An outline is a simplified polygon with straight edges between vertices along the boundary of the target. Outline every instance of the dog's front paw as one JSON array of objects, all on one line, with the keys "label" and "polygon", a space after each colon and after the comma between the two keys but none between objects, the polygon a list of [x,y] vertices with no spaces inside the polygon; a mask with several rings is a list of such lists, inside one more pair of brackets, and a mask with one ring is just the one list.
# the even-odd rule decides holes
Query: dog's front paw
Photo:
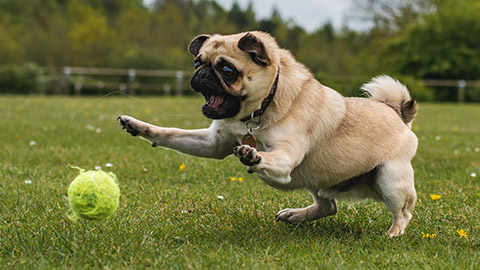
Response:
[{"label": "dog's front paw", "polygon": [[123,115],[117,118],[119,122],[123,129],[124,129],[133,136],[142,135],[146,134],[147,129],[148,131],[148,126],[144,123],[132,117]]},{"label": "dog's front paw", "polygon": [[238,146],[234,147],[233,152],[240,160],[244,165],[250,166],[249,171],[249,172],[253,172],[253,166],[257,165],[261,162],[262,158],[261,155],[258,154],[256,149],[248,145],[240,145],[242,146]]}]

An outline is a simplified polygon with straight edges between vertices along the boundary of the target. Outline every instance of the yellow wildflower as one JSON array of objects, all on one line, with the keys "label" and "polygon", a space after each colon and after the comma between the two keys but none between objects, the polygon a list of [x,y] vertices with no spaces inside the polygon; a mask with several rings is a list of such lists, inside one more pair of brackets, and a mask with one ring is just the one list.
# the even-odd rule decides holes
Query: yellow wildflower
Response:
[{"label": "yellow wildflower", "polygon": [[179,167],[179,171],[180,171],[184,170],[186,166],[184,165],[186,164],[181,164]]},{"label": "yellow wildflower", "polygon": [[436,234],[428,234],[430,233],[425,234],[424,232],[420,232],[422,233],[422,238],[434,238],[438,235]]},{"label": "yellow wildflower", "polygon": [[461,230],[457,230],[457,232],[461,238],[462,237],[467,238],[468,234],[462,229]]},{"label": "yellow wildflower", "polygon": [[435,201],[436,200],[440,199],[441,197],[441,195],[433,194],[429,197],[431,197],[431,199]]},{"label": "yellow wildflower", "polygon": [[242,182],[243,180],[244,179],[240,177],[239,176],[238,181]]},{"label": "yellow wildflower", "polygon": [[238,179],[235,177],[230,177],[230,181],[234,181]]}]

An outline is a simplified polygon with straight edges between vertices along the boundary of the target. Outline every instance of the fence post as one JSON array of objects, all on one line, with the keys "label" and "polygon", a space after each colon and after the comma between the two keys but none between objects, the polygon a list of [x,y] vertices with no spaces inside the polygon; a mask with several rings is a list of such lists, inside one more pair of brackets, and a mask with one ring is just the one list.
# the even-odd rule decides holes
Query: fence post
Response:
[{"label": "fence post", "polygon": [[56,87],[55,91],[57,95],[60,94],[68,94],[68,88],[69,82],[72,72],[70,67],[64,67],[63,72],[63,79],[62,77],[59,81],[59,85]]},{"label": "fence post", "polygon": [[182,71],[177,71],[176,74],[176,94],[178,95],[182,95],[183,93],[183,84],[184,76]]},{"label": "fence post", "polygon": [[466,81],[464,80],[458,80],[458,102],[460,103],[464,103],[465,101],[465,95]]},{"label": "fence post", "polygon": [[79,81],[78,81],[74,83],[74,94],[79,96],[80,94],[81,96],[82,85],[83,84]]},{"label": "fence post", "polygon": [[135,93],[135,86],[136,70],[134,69],[129,69],[128,72],[128,90],[130,95],[134,95]]}]

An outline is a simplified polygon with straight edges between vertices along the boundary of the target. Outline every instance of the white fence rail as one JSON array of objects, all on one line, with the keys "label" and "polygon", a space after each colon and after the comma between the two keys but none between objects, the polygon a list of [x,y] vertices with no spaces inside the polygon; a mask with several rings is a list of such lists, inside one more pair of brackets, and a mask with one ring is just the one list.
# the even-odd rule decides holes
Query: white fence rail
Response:
[{"label": "white fence rail", "polygon": [[[185,83],[193,73],[184,71],[133,69],[108,68],[73,67],[65,67],[46,70],[50,73],[56,74],[49,86],[53,86],[55,94],[62,94],[69,93],[72,87],[75,95],[80,95],[86,89],[95,89],[99,92],[106,91],[117,90],[131,94],[135,94],[138,90],[154,92],[164,92],[168,94],[172,92],[179,95],[183,94],[188,87]],[[145,79],[153,79],[168,79],[169,83],[155,82],[145,82]]]},{"label": "white fence rail", "polygon": [[[56,95],[67,93],[72,86],[74,93],[78,95],[85,89],[95,89],[99,92],[107,90],[117,90],[131,94],[135,94],[138,90],[154,92],[174,93],[180,95],[188,88],[188,81],[192,73],[178,70],[157,70],[135,69],[107,68],[70,67],[65,67],[49,70],[57,74],[54,85]],[[458,102],[465,102],[465,96],[466,88],[473,87],[480,87],[480,80],[448,80],[426,79],[421,81],[428,87],[447,87],[457,91]],[[145,82],[144,78],[158,78],[169,79],[171,83]],[[112,77],[122,78],[122,80],[111,80]],[[362,81],[366,81],[370,78],[366,78]],[[84,79],[87,77],[91,79]]]}]

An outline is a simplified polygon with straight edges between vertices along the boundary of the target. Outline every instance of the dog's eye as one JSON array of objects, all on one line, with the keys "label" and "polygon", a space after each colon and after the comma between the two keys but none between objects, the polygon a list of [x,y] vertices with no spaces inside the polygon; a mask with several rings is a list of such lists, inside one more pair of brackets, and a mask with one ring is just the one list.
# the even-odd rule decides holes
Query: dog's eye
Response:
[{"label": "dog's eye", "polygon": [[235,72],[234,69],[227,65],[223,66],[222,70],[222,74],[226,77],[231,77],[233,76]]}]

